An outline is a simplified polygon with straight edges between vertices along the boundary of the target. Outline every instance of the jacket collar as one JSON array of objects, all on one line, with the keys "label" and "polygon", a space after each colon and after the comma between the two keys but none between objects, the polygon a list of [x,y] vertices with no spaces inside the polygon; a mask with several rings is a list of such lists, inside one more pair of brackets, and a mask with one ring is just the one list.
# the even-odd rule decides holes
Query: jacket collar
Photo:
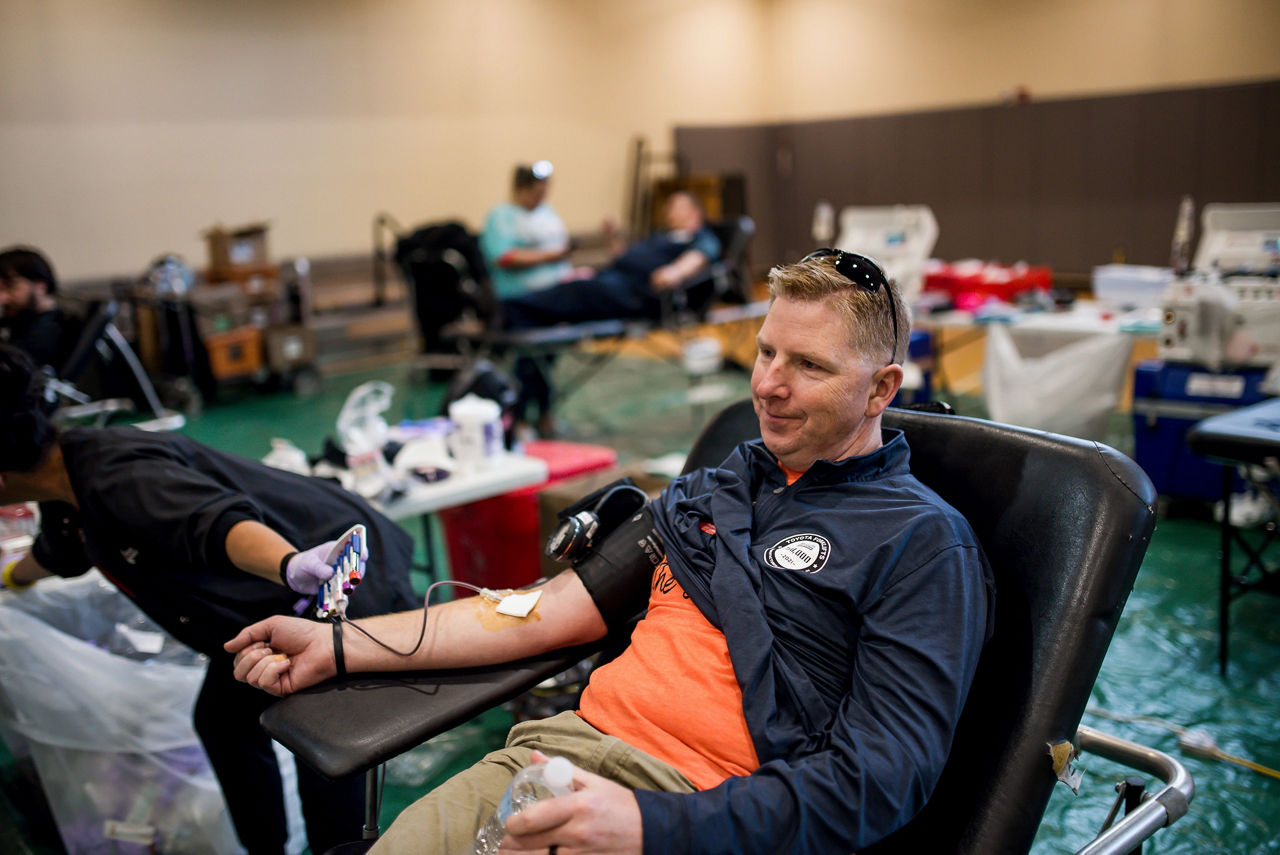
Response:
[{"label": "jacket collar", "polygon": [[[862,482],[909,473],[909,449],[904,433],[898,429],[882,428],[882,446],[870,453],[837,461],[822,459],[815,462],[796,483],[805,486],[824,484]],[[763,444],[763,440],[758,439],[746,444],[748,458],[755,473],[768,479],[786,479],[776,458]]]}]

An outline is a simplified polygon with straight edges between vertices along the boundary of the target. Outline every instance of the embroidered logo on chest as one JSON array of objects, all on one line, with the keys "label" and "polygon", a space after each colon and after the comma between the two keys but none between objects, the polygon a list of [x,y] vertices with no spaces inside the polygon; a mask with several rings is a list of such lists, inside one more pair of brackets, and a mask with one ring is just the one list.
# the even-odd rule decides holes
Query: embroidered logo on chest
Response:
[{"label": "embroidered logo on chest", "polygon": [[775,569],[803,571],[809,573],[816,573],[824,567],[830,554],[830,543],[825,537],[812,533],[791,535],[764,551],[763,556],[766,563]]}]

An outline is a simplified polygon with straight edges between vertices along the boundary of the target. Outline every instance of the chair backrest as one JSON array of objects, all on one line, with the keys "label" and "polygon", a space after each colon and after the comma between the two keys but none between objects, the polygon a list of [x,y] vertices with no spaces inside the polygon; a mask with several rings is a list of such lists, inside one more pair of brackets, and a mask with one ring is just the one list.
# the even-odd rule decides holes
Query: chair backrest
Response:
[{"label": "chair backrest", "polygon": [[687,457],[682,472],[686,473],[695,469],[719,465],[739,443],[760,437],[759,423],[750,399],[729,405],[712,417],[695,440]]},{"label": "chair backrest", "polygon": [[394,258],[407,286],[424,352],[435,352],[441,349],[442,328],[471,311],[486,321],[495,317],[496,300],[478,240],[461,222],[448,221],[423,226],[397,239]]},{"label": "chair backrest", "polygon": [[[968,518],[983,546],[997,578],[995,633],[985,648],[941,780],[923,811],[901,830],[863,853],[1016,853],[1028,851],[1056,782],[1047,744],[1072,739],[1154,528],[1155,489],[1133,461],[1102,444],[962,417],[890,409],[884,416],[885,426],[904,430],[910,443],[912,472]],[[703,432],[690,455],[691,465],[706,465],[740,441],[760,435],[749,402],[739,402],[719,414]]]},{"label": "chair backrest", "polygon": [[749,299],[750,276],[746,262],[746,250],[755,231],[754,221],[746,215],[708,223],[707,227],[716,235],[721,244],[721,256],[705,268],[689,277],[676,288],[661,293],[663,326],[670,326],[683,320],[701,320],[715,302],[745,302]]},{"label": "chair backrest", "polygon": [[749,290],[751,282],[747,261],[747,251],[756,230],[755,222],[750,216],[743,215],[708,224],[721,243],[721,256],[718,263],[721,273],[716,290],[716,298],[733,302],[747,302],[750,298]]}]

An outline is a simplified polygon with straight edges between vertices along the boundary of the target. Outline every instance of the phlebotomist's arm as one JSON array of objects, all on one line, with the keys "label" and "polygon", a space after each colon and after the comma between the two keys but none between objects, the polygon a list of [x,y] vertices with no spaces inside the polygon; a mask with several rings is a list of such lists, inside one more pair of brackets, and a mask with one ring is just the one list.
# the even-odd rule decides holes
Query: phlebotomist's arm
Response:
[{"label": "phlebotomist's arm", "polygon": [[282,559],[287,555],[296,552],[297,548],[274,530],[262,523],[252,520],[243,520],[234,524],[227,532],[225,543],[226,554],[231,563],[240,569],[278,584],[282,581],[279,574]]},{"label": "phlebotomist's arm", "polygon": [[20,559],[14,560],[6,559],[2,572],[3,585],[12,590],[22,590],[33,584],[40,579],[53,575],[50,571],[41,566],[31,554],[27,554]]},{"label": "phlebotomist's arm", "polygon": [[[296,551],[290,543],[272,529],[261,523],[250,520],[244,520],[232,526],[227,535],[225,544],[227,557],[236,567],[277,584],[281,583],[279,572],[281,560],[285,555]],[[42,566],[34,553],[30,553],[15,562],[7,562],[3,568],[3,582],[5,586],[14,589],[22,589],[41,579],[55,574]]]},{"label": "phlebotomist's arm", "polygon": [[12,590],[19,591],[29,587],[41,579],[54,575],[71,577],[83,574],[90,568],[77,528],[65,510],[69,507],[61,503],[41,504],[42,525],[29,553],[17,561],[6,559],[0,571],[3,575],[3,584]]}]

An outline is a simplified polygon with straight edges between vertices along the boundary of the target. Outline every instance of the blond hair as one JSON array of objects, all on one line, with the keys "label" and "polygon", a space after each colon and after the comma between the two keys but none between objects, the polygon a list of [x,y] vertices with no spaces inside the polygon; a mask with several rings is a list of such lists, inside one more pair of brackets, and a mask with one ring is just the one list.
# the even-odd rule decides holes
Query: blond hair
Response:
[{"label": "blond hair", "polygon": [[[830,300],[845,321],[853,349],[871,363],[901,362],[905,359],[911,328],[911,314],[894,282],[888,281],[888,288],[870,292],[854,283],[836,271],[834,256],[825,256],[800,263],[774,266],[768,273],[770,301],[782,297],[801,302],[812,302]],[[897,315],[897,348],[889,360],[884,359],[894,348],[894,332],[892,318]],[[891,313],[887,300],[893,300],[895,313]]]}]

